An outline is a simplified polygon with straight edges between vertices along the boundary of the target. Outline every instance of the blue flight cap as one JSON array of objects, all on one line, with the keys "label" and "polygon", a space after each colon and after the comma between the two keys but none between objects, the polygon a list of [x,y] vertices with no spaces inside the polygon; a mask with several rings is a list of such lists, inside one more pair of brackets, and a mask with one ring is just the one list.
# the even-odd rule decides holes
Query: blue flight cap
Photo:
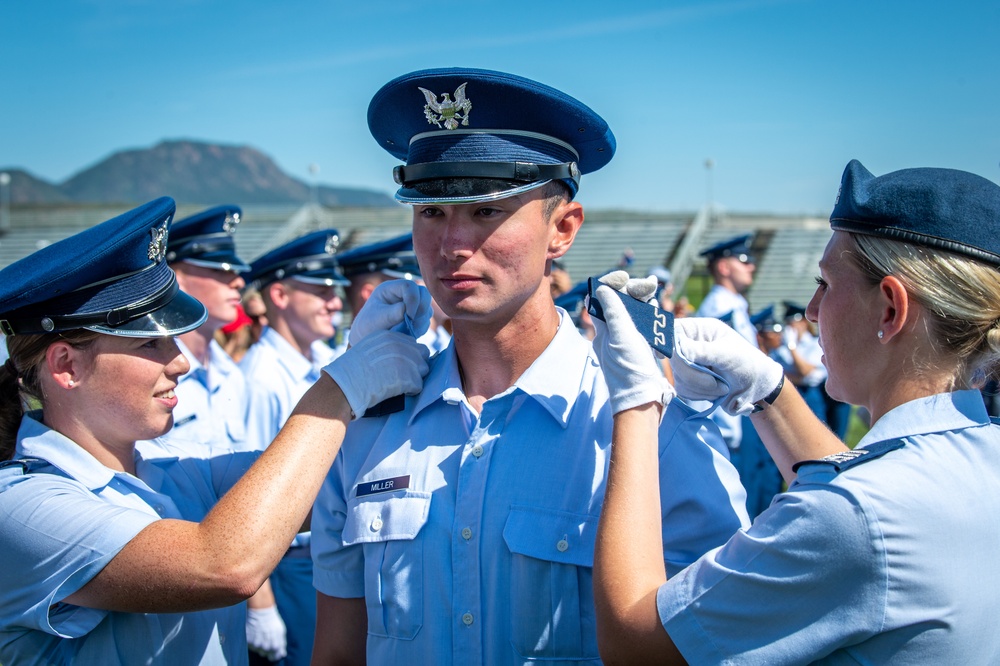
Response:
[{"label": "blue flight cap", "polygon": [[342,274],[349,279],[356,275],[368,273],[381,273],[394,278],[414,279],[420,277],[420,271],[413,248],[412,232],[400,236],[349,249],[337,255]]},{"label": "blue flight cap", "polygon": [[775,319],[774,306],[772,305],[763,309],[750,317],[750,320],[758,332],[781,332],[783,329],[783,325]]},{"label": "blue flight cap", "polygon": [[800,305],[787,301],[783,301],[784,311],[784,318],[786,322],[802,320],[805,316],[806,308]]},{"label": "blue flight cap", "polygon": [[949,251],[1000,266],[1000,236],[997,232],[1000,219],[1000,186],[984,178],[964,171],[939,168],[916,168],[900,170],[876,178],[858,160],[852,160],[845,169],[839,194],[830,219],[833,230],[877,236]]},{"label": "blue flight cap", "polygon": [[350,283],[339,270],[337,251],[339,244],[339,235],[336,229],[326,229],[308,233],[266,253],[252,262],[250,270],[245,277],[248,287],[259,290],[278,280],[293,278],[299,281],[313,284],[338,285],[346,285]]},{"label": "blue flight cap", "polygon": [[183,261],[199,266],[225,271],[231,271],[239,273],[249,271],[250,267],[237,256],[233,235],[241,220],[241,209],[234,205],[224,205],[212,208],[174,222],[171,226],[166,258],[168,263]]},{"label": "blue flight cap", "polygon": [[207,313],[202,304],[179,290],[175,275],[165,260],[169,227],[175,211],[174,200],[162,197],[37,251],[0,271],[0,332],[6,335],[39,334],[84,328],[102,333],[125,337],[160,337],[177,335],[196,328],[206,321]]},{"label": "blue flight cap", "polygon": [[368,125],[373,136],[383,148],[406,164],[394,169],[394,178],[400,186],[395,199],[407,204],[457,204],[490,201],[525,192],[557,179],[565,183],[574,197],[582,174],[598,170],[612,159],[617,144],[606,122],[585,104],[553,88],[512,74],[480,69],[446,68],[416,71],[391,80],[374,95],[368,110]]},{"label": "blue flight cap", "polygon": [[742,263],[755,264],[755,259],[751,253],[750,244],[752,238],[752,234],[747,234],[728,239],[716,244],[700,252],[700,256],[704,257],[710,262],[726,257],[737,257]]}]

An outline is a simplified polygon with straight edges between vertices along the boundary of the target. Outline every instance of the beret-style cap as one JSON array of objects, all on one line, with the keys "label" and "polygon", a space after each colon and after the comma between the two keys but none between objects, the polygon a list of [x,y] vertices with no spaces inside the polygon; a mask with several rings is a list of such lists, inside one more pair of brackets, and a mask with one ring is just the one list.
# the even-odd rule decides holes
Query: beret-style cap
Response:
[{"label": "beret-style cap", "polygon": [[176,335],[198,327],[207,319],[207,312],[202,304],[179,290],[175,275],[165,260],[169,227],[175,211],[174,200],[163,197],[41,249],[0,271],[0,331],[7,335],[48,333],[82,328],[124,337],[158,337]]},{"label": "beret-style cap", "polygon": [[233,236],[241,220],[242,211],[240,207],[233,205],[224,205],[212,208],[174,222],[171,227],[166,256],[168,263],[182,261],[209,268],[226,271],[243,272],[248,271],[250,267],[237,256]]},{"label": "beret-style cap", "polygon": [[939,168],[918,168],[904,169],[876,177],[857,160],[852,160],[845,169],[839,194],[830,219],[833,230],[883,237],[950,251],[995,265],[1000,265],[1000,186],[980,176],[959,170]]},{"label": "beret-style cap", "polygon": [[564,182],[575,196],[581,175],[601,168],[610,161],[616,149],[615,137],[605,121],[585,104],[551,87],[516,75],[483,69],[447,68],[416,71],[391,80],[374,95],[368,110],[369,129],[378,144],[406,164],[395,169],[394,178],[401,186],[395,197],[403,203],[469,203],[493,200],[528,191],[556,179]]}]

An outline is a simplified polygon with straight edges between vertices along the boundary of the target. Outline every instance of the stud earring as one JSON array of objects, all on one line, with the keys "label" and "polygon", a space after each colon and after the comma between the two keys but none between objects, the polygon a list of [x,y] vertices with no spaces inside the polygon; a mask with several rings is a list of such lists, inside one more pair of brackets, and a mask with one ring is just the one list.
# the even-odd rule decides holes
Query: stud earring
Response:
[{"label": "stud earring", "polygon": [[69,379],[71,380],[68,380],[68,387],[72,388],[75,384],[73,380]]},{"label": "stud earring", "polygon": [[878,339],[882,340],[884,336],[884,332],[881,330],[879,330],[877,334]]}]

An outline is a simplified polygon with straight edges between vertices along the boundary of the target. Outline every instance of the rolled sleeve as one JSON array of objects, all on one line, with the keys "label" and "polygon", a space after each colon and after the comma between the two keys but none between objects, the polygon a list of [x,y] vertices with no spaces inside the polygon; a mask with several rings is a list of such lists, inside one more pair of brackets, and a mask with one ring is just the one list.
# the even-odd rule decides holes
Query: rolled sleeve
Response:
[{"label": "rolled sleeve", "polygon": [[359,545],[345,546],[342,539],[347,512],[343,478],[343,456],[339,454],[321,489],[313,508],[311,525],[312,535],[313,583],[316,590],[328,596],[342,598],[365,597],[363,547]]}]

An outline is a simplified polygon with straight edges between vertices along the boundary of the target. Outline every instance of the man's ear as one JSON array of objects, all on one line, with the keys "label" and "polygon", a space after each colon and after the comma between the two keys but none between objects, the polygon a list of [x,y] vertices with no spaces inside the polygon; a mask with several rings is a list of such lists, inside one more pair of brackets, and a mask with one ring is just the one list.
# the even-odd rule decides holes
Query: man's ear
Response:
[{"label": "man's ear", "polygon": [[290,298],[290,288],[281,281],[276,281],[267,286],[266,290],[269,302],[278,310],[283,310],[287,308]]},{"label": "man's ear", "polygon": [[552,225],[552,232],[550,236],[547,258],[554,259],[562,256],[568,251],[584,221],[584,213],[582,205],[575,201],[564,201],[559,204],[551,215]]},{"label": "man's ear", "polygon": [[885,344],[904,329],[911,314],[915,314],[913,310],[913,303],[909,294],[899,279],[894,276],[890,275],[882,279],[879,285],[881,309],[879,316],[878,329],[882,334],[880,340]]}]

